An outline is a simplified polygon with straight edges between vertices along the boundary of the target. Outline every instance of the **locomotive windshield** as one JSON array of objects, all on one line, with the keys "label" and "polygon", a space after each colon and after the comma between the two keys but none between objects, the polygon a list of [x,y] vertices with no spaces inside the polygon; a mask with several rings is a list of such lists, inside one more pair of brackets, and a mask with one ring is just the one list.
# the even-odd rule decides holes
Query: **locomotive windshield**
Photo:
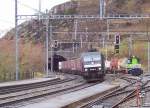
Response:
[{"label": "locomotive windshield", "polygon": [[90,52],[82,54],[83,60],[85,62],[98,61],[100,61],[101,60],[100,55],[100,53],[96,52]]},{"label": "locomotive windshield", "polygon": [[87,71],[97,71],[101,70],[101,54],[98,52],[86,52],[88,53],[83,53],[81,57],[82,57],[84,70]]}]

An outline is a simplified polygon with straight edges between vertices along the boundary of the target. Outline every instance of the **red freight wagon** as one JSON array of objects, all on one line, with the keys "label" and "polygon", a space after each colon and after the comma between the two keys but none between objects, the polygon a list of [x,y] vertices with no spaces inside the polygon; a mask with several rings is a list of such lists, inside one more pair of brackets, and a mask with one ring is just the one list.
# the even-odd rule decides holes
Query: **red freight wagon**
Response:
[{"label": "red freight wagon", "polygon": [[82,70],[82,64],[80,60],[81,59],[74,59],[72,60],[64,61],[59,63],[59,67],[60,65],[59,69],[72,72],[73,71],[78,71],[82,72],[83,68]]}]

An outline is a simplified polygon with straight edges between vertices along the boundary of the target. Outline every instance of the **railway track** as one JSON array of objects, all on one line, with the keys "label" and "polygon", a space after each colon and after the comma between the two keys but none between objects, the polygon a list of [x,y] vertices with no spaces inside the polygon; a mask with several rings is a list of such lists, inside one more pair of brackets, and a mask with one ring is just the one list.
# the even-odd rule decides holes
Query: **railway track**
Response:
[{"label": "railway track", "polygon": [[39,82],[31,83],[20,85],[16,85],[8,86],[0,87],[0,95],[4,95],[5,94],[17,92],[27,90],[33,89],[40,88],[51,85],[53,85],[69,81],[78,79],[79,77],[80,76],[76,76],[72,77],[68,75],[68,77],[66,74],[66,78],[62,79],[58,78],[50,80]]},{"label": "railway track", "polygon": [[128,99],[132,99],[136,94],[136,90],[131,91],[127,96],[126,96],[118,102],[111,107],[112,108],[118,108],[120,104],[124,103],[125,102],[130,100]]},{"label": "railway track", "polygon": [[[114,90],[106,94],[105,94],[98,98],[94,100],[84,104],[78,107],[79,108],[91,108],[96,105],[100,105],[98,104],[102,103],[102,101],[113,97],[119,95],[126,93],[131,92],[131,90],[125,91],[123,91],[123,88],[119,88],[119,89]],[[125,87],[124,86],[124,88],[125,88]]]},{"label": "railway track", "polygon": [[81,85],[70,88],[66,90],[60,91],[62,92],[54,93],[51,95],[52,94],[48,95],[45,95],[38,98],[32,99],[32,102],[30,99],[28,102],[28,100],[20,102],[18,105],[18,103],[10,105],[12,106],[10,107],[9,105],[9,108],[13,108],[14,106],[18,106],[16,107],[19,108],[23,106],[25,106],[31,104],[37,103],[41,101],[44,101],[48,99],[54,98],[58,96],[70,93],[78,91],[92,86],[96,85],[96,83],[92,83],[90,84],[86,83],[86,84]]},{"label": "railway track", "polygon": [[[121,79],[126,80],[129,84],[123,87],[117,89],[108,93],[103,95],[100,97],[92,101],[90,101],[78,107],[79,108],[93,108],[93,106],[100,105],[103,103],[107,103],[111,102],[112,103],[108,105],[109,107],[107,108],[118,108],[119,105],[124,103],[125,102],[129,101],[131,98],[135,97],[136,93],[135,95],[135,89],[134,87],[132,88],[133,85],[135,85],[138,79],[137,80],[135,79],[130,78],[126,77],[121,77]],[[146,81],[143,85],[145,88],[145,89],[147,88],[146,92],[147,91],[149,91],[150,89],[150,88],[148,85],[146,88],[146,86],[150,81]],[[118,96],[118,100],[117,98]]]},{"label": "railway track", "polygon": [[[137,97],[137,89],[135,89],[131,91],[128,95],[124,97],[119,101],[112,106],[111,108],[117,108],[121,105],[125,103],[130,101],[132,99],[136,97]],[[150,92],[150,86],[148,84],[150,81],[149,79],[148,81],[147,81],[143,84],[141,89],[145,91],[146,93],[149,92]],[[148,85],[148,86],[147,87],[147,85]],[[140,90],[139,89],[139,91],[140,91]]]},{"label": "railway track", "polygon": [[[137,96],[137,92],[136,94],[137,90],[134,90],[132,91],[126,96],[112,106],[111,108],[119,108],[119,106],[129,101]],[[143,90],[146,92],[150,92],[150,86],[146,86],[148,87],[144,87]]]},{"label": "railway track", "polygon": [[11,93],[16,92],[27,90],[32,89],[43,87],[47,85],[53,85],[53,84],[61,82],[62,80],[58,78],[59,79],[55,79],[47,81],[46,81],[35,83],[30,84],[16,85],[10,86],[0,87],[0,95]]},{"label": "railway track", "polygon": [[[48,82],[37,83],[34,85],[35,84],[29,85],[24,85],[20,87],[18,86],[14,87],[14,89],[9,88],[8,90],[4,86],[3,90],[7,90],[5,91],[4,92],[0,94],[0,107],[9,106],[11,104],[18,103],[22,101],[30,100],[44,96],[49,95],[55,94],[66,90],[72,89],[78,87],[79,87],[85,84],[85,82],[80,79],[80,81],[78,77],[74,77],[76,78],[72,78],[60,80],[55,80]],[[24,88],[21,88],[22,87]]]},{"label": "railway track", "polygon": [[[31,100],[37,100],[44,97],[60,94],[60,93],[64,94],[66,91],[71,92],[94,85],[92,84],[88,85],[83,82],[82,81],[80,78],[75,77],[74,78],[66,79],[59,81],[58,79],[57,84],[55,81],[47,84],[46,82],[45,86],[39,87],[36,84],[35,89],[33,86],[33,89],[24,89],[23,91],[17,90],[17,92],[14,92],[6,94],[0,94],[0,108],[3,108],[5,107],[4,106],[10,106],[5,108],[14,108],[19,104],[17,103],[23,103],[19,105],[22,106],[22,104],[30,103]],[[104,93],[103,95],[98,98],[87,103],[81,105],[77,108],[94,108],[91,106],[98,105],[110,99],[114,100],[113,98],[117,96],[120,96],[118,101],[113,103],[114,104],[110,107],[108,108],[119,108],[117,107],[125,102],[126,102],[135,97],[135,88],[131,89],[131,85],[132,86],[138,81],[135,79],[125,77],[121,77],[121,79],[126,80],[129,84],[120,88],[118,88],[108,93]],[[148,81],[144,83],[145,89],[146,90],[147,88],[147,92],[150,91],[150,87],[149,86],[145,86],[150,82]],[[77,82],[79,83],[74,83]],[[52,85],[47,85],[50,84]],[[10,91],[12,90],[11,88]],[[80,82],[79,80],[80,79]],[[54,83],[56,84],[53,84]]]}]

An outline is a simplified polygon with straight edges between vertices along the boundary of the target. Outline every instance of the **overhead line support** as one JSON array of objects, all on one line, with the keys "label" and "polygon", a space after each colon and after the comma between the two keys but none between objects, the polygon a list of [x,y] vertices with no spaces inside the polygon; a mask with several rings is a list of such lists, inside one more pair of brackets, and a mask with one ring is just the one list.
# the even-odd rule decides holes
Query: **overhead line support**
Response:
[{"label": "overhead line support", "polygon": [[15,41],[16,51],[15,57],[16,65],[16,80],[20,79],[19,78],[19,53],[18,49],[19,51],[18,43],[19,45],[18,32],[18,2],[19,1],[15,0],[15,37],[16,43]]}]

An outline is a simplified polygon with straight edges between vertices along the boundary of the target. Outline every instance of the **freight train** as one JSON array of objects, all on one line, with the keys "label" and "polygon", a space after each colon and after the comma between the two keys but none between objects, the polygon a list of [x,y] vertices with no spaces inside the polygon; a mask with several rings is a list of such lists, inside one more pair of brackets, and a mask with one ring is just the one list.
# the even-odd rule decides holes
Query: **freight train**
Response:
[{"label": "freight train", "polygon": [[82,53],[80,57],[75,59],[68,60],[59,62],[59,70],[62,72],[66,72],[79,75],[83,76],[88,82],[95,81],[102,81],[104,80],[105,72],[105,59],[102,53],[98,52],[84,52],[86,53]]}]

